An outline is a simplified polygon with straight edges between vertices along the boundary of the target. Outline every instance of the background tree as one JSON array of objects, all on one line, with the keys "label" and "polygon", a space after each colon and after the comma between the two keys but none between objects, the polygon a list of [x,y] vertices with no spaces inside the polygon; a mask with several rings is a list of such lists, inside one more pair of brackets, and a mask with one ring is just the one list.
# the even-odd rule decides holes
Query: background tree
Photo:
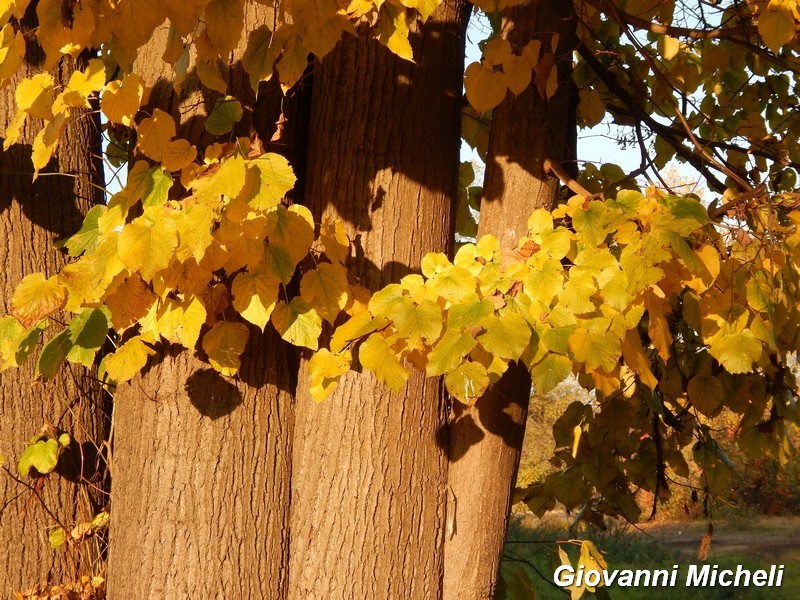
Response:
[{"label": "background tree", "polygon": [[[495,232],[447,257],[447,251],[456,185],[457,116],[464,14],[459,6],[411,1],[339,5],[299,1],[253,20],[249,1],[200,0],[196,3],[80,3],[67,11],[56,1],[40,3],[38,36],[49,58],[103,45],[104,55],[61,89],[28,85],[6,138],[16,142],[27,117],[48,117],[31,153],[36,173],[46,165],[67,122],[95,95],[113,127],[132,129],[133,161],[125,188],[92,214],[66,248],[76,260],[49,279],[28,277],[18,285],[8,328],[36,327],[61,306],[74,313],[70,331],[84,331],[90,315],[110,319],[115,347],[98,365],[100,379],[116,382],[115,507],[108,585],[113,596],[205,593],[334,596],[460,596],[489,597],[493,593],[501,534],[480,548],[472,541],[504,527],[522,435],[529,377],[544,392],[573,371],[595,393],[593,404],[571,403],[555,428],[557,471],[523,493],[539,514],[559,501],[593,524],[608,515],[637,519],[636,488],[667,495],[670,472],[686,469],[680,449],[693,442],[708,498],[725,488],[726,467],[706,420],[724,408],[741,415],[740,446],[789,457],[782,421],[798,419],[786,356],[797,348],[795,197],[785,192],[794,172],[794,114],[788,103],[797,5],[781,1],[693,7],[666,2],[479,4],[497,27],[480,60],[465,69],[468,115],[461,132],[474,144],[489,140],[483,231]],[[650,176],[673,155],[699,168],[724,205],[707,210],[694,198],[638,189],[620,169],[608,166],[573,177],[573,111],[577,102],[578,123],[596,125],[609,113],[642,144],[641,176]],[[279,107],[267,90],[251,94],[265,79],[312,89],[311,113],[263,110],[258,103]],[[16,71],[21,33],[9,15],[25,8],[16,1],[3,15],[3,73]],[[297,176],[266,140],[288,145],[302,179],[291,206],[287,198]],[[533,203],[551,208],[559,180],[576,195],[561,206],[523,217]],[[148,561],[135,575],[128,571],[143,534]],[[449,400],[473,405],[482,398],[444,429]],[[306,352],[299,372],[280,338]],[[99,345],[70,339],[71,347],[103,354]],[[5,340],[4,361],[19,349],[19,336]],[[475,478],[492,499],[470,496]]]},{"label": "background tree", "polygon": [[[5,549],[0,560],[0,588],[7,591],[25,588],[30,582],[71,580],[81,573],[88,573],[99,556],[87,548],[69,553],[53,553],[46,539],[58,524],[71,528],[95,514],[106,502],[102,473],[106,467],[98,453],[108,424],[102,389],[85,368],[78,364],[43,376],[46,366],[29,363],[19,371],[0,374],[0,454],[5,460],[0,481],[0,544]],[[29,123],[21,130],[20,143],[0,151],[0,232],[2,312],[11,313],[14,289],[24,276],[36,272],[53,274],[65,265],[64,256],[53,249],[53,242],[76,233],[87,210],[102,200],[102,168],[99,159],[99,123],[87,110],[67,126],[62,143],[72,151],[60,153],[46,168],[38,179],[32,182],[31,149],[39,124]],[[53,475],[37,480],[20,479],[15,466],[27,444],[45,426],[69,432],[73,440],[62,462],[62,478]],[[75,70],[85,67],[85,61],[66,58],[44,70],[42,51],[32,39],[28,44],[25,61],[3,89],[0,101],[0,136],[4,139],[15,109],[15,90],[34,74],[48,73],[56,85],[64,85]],[[37,26],[33,6],[18,24],[20,31],[31,33]],[[78,484],[82,475],[91,480],[91,485]],[[17,358],[4,357],[5,369]]]}]

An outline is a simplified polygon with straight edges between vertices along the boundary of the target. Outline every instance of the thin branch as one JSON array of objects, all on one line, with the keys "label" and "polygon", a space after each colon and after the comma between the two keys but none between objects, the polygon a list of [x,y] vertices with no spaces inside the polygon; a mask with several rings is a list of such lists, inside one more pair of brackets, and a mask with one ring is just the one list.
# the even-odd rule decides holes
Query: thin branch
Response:
[{"label": "thin branch", "polygon": [[605,0],[585,0],[588,5],[613,17],[617,17],[627,25],[636,29],[642,30],[661,35],[668,35],[674,37],[683,37],[697,40],[720,39],[738,39],[745,38],[758,33],[758,28],[754,25],[744,25],[732,27],[726,27],[711,29],[702,29],[658,24],[621,10],[612,3]]}]

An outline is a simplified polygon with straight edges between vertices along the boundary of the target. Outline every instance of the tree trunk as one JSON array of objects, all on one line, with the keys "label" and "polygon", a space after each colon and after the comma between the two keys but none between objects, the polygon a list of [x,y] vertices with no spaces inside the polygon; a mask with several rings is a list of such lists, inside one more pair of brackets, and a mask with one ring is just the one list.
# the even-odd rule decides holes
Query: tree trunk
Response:
[{"label": "tree trunk", "polygon": [[[109,598],[285,598],[289,544],[288,520],[296,358],[271,328],[266,335],[251,327],[249,345],[242,357],[242,366],[236,381],[224,379],[186,350],[178,354],[166,350],[155,365],[128,385],[118,387],[114,402],[113,512],[109,564]],[[201,118],[189,108],[201,94],[194,89],[180,99],[171,94],[170,76],[158,58],[163,47],[156,41],[140,54],[141,70],[159,92],[150,101],[180,117],[179,135],[202,147],[207,138]],[[232,92],[241,97],[247,84],[235,62],[229,72]],[[248,14],[246,23],[272,22]],[[263,118],[264,123],[275,123],[278,113]],[[280,107],[280,102],[265,103]]]},{"label": "tree trunk", "polygon": [[[445,428],[446,417],[441,384],[415,372],[401,392],[392,394],[370,374],[349,371],[331,396],[318,406],[309,398],[305,363],[299,376],[292,479],[290,598],[335,600],[348,598],[429,599],[441,598],[447,471]],[[346,222],[356,249],[350,277],[373,291],[408,274],[428,251],[447,251],[452,241],[450,212],[456,192],[466,4],[447,0],[431,17],[414,41],[415,64],[398,59],[378,43],[367,39],[347,40],[315,71],[306,196],[316,220],[332,215]]]},{"label": "tree trunk", "polygon": [[[98,123],[87,114],[69,124],[56,157],[32,184],[31,144],[41,124],[26,122],[20,142],[6,152],[0,151],[0,276],[0,314],[9,314],[13,290],[24,276],[37,271],[53,276],[64,263],[64,256],[52,248],[53,240],[67,237],[79,229],[85,212],[93,205],[102,201],[102,192],[96,186],[102,184],[102,168],[93,157],[99,141]],[[0,452],[10,473],[17,476],[16,464],[29,439],[47,423],[70,433],[74,440],[72,448],[79,458],[84,449],[83,475],[93,478],[94,490],[50,474],[39,496],[54,516],[69,529],[92,515],[107,502],[101,493],[96,449],[103,441],[103,392],[86,369],[72,365],[61,368],[51,381],[33,383],[35,361],[33,357],[25,367],[0,374]],[[0,576],[0,594],[4,597],[38,583],[71,581],[97,567],[86,547],[51,549],[48,543],[48,530],[56,525],[31,490],[12,479],[9,473],[0,472]],[[14,92],[19,81],[42,70],[36,65],[44,59],[39,48],[28,44],[28,62],[0,93],[0,137],[4,138],[7,125],[16,111]],[[53,71],[56,84],[67,81],[74,68],[74,60],[64,58]]]},{"label": "tree trunk", "polygon": [[[535,37],[549,47],[552,32],[559,32],[557,57],[559,89],[550,100],[543,99],[532,85],[517,97],[509,94],[493,114],[478,235],[493,234],[498,238],[502,249],[512,249],[526,232],[527,217],[537,207],[552,209],[558,187],[558,180],[546,174],[543,164],[546,157],[557,162],[573,159],[575,123],[573,108],[571,73],[574,23],[571,2],[536,2],[509,9],[503,15],[503,35],[517,51]],[[493,598],[504,544],[511,498],[522,446],[531,387],[530,375],[524,365],[512,364],[502,378],[472,407],[456,406],[450,427],[451,459],[448,482],[458,505],[455,534],[445,545],[445,600],[488,600]]]}]

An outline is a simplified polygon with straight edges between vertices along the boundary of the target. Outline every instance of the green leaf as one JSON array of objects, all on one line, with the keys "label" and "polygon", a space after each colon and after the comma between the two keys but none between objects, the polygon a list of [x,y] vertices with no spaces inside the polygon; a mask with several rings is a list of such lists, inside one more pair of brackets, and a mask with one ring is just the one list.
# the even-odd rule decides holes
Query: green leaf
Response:
[{"label": "green leaf", "polygon": [[[35,442],[26,447],[21,456],[19,461],[18,468],[19,473],[24,477],[48,474],[56,468],[61,447],[56,439],[44,439]],[[31,469],[36,471],[32,474]]]},{"label": "green leaf", "polygon": [[160,167],[153,167],[147,174],[145,187],[142,202],[144,207],[163,207],[168,198],[168,194],[173,182],[171,174]]},{"label": "green leaf", "polygon": [[108,210],[106,206],[99,205],[93,207],[87,212],[80,230],[70,237],[55,244],[57,248],[66,247],[70,256],[76,257],[85,252],[91,252],[97,247],[99,238],[99,230],[98,221]]},{"label": "green leaf", "polygon": [[36,371],[36,377],[41,376],[49,380],[56,372],[61,363],[67,356],[72,347],[71,335],[69,330],[64,330],[52,339],[44,346],[37,362]]},{"label": "green leaf", "polygon": [[110,327],[107,309],[86,309],[73,318],[68,329],[72,345],[66,356],[68,361],[89,367],[93,364],[97,352],[104,343]]},{"label": "green leaf", "polygon": [[235,124],[239,122],[243,115],[243,111],[241,103],[232,96],[225,96],[216,101],[215,105],[207,119],[205,125],[206,130],[213,135],[222,135],[231,132]]}]

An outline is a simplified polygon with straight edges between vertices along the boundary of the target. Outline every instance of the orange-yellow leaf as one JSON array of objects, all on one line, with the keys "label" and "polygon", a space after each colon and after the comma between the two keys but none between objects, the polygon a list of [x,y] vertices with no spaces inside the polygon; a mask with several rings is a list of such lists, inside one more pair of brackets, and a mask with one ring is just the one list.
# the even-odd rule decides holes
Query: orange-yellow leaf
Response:
[{"label": "orange-yellow leaf", "polygon": [[63,306],[67,297],[67,290],[58,282],[57,275],[46,279],[42,273],[33,273],[22,279],[15,289],[11,302],[11,312],[25,327],[29,327],[43,318],[48,316]]},{"label": "orange-yellow leaf", "polygon": [[105,358],[104,362],[107,374],[115,383],[121,383],[130,380],[145,367],[148,356],[155,354],[155,351],[144,343],[142,336],[136,336],[126,341],[123,345],[118,347],[116,351]]},{"label": "orange-yellow leaf", "polygon": [[483,114],[500,104],[506,95],[508,87],[506,81],[506,76],[501,72],[495,72],[491,66],[474,62],[466,68],[464,84],[468,101],[479,114]]},{"label": "orange-yellow leaf", "polygon": [[169,171],[173,172],[178,171],[189,165],[195,160],[197,153],[197,148],[184,139],[177,139],[167,143],[163,149],[162,158],[162,166]]},{"label": "orange-yellow leaf", "polygon": [[231,286],[231,291],[234,297],[233,305],[242,317],[259,327],[263,330],[268,322],[278,298],[279,279],[262,272],[251,273],[241,272],[236,277]]},{"label": "orange-yellow leaf", "polygon": [[142,80],[138,75],[131,73],[121,80],[115,79],[109,82],[102,91],[101,98],[101,110],[110,122],[131,126],[134,117],[139,109],[143,98],[144,88]]},{"label": "orange-yellow leaf", "polygon": [[159,109],[154,109],[153,116],[145,119],[140,123],[137,130],[138,136],[137,148],[146,156],[156,161],[161,161],[164,149],[172,138],[176,135],[176,129],[174,120],[169,114]]}]

